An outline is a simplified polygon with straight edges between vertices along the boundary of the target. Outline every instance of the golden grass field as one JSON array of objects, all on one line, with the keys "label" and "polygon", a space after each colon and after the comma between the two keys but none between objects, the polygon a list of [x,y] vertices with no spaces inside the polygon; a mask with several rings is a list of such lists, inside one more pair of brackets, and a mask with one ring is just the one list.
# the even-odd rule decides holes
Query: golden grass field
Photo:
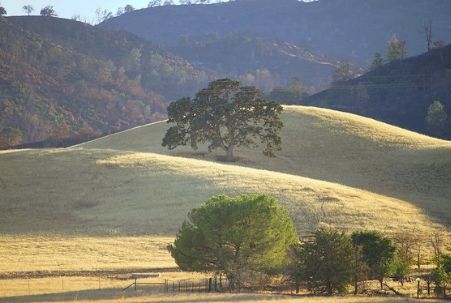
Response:
[{"label": "golden grass field", "polygon": [[[43,276],[102,270],[107,271],[138,270],[176,266],[164,247],[170,243],[189,210],[201,204],[213,195],[261,192],[273,195],[288,209],[299,232],[304,234],[315,229],[318,224],[326,223],[348,231],[359,229],[376,229],[389,233],[415,233],[427,239],[434,233],[439,232],[449,239],[451,223],[451,142],[427,137],[355,115],[314,108],[289,106],[283,113],[285,127],[282,132],[283,150],[273,159],[264,158],[259,150],[237,150],[238,162],[222,163],[217,160],[221,153],[208,154],[203,146],[197,152],[184,147],[170,152],[161,147],[161,140],[168,125],[163,122],[137,128],[66,149],[29,150],[0,152],[0,277],[12,277],[29,272],[37,273]],[[143,299],[127,298],[119,302],[191,302],[186,298],[169,297],[158,301],[147,297]],[[21,295],[11,286],[9,293],[0,288],[0,296]],[[221,298],[209,296],[204,302],[222,302]],[[356,298],[347,298],[345,302],[367,302]],[[241,298],[246,302],[264,300]],[[302,298],[299,302],[310,302],[308,298]],[[372,302],[408,302],[396,301],[370,301]]]}]

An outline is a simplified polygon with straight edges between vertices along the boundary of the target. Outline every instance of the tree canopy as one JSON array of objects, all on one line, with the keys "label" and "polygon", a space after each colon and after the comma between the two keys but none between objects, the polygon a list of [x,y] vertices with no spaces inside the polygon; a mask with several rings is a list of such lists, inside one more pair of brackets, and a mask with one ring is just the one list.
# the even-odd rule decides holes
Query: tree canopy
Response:
[{"label": "tree canopy", "polygon": [[287,255],[289,246],[297,242],[297,235],[291,219],[286,209],[273,198],[265,195],[252,194],[233,197],[222,195],[211,198],[203,205],[190,211],[188,218],[183,224],[178,233],[174,244],[169,246],[169,251],[181,269],[186,271],[222,273],[226,275],[231,285],[241,285],[245,273],[257,272],[266,273],[275,273],[288,264]]},{"label": "tree canopy", "polygon": [[264,145],[263,154],[271,157],[275,156],[275,151],[281,150],[281,140],[279,133],[283,125],[280,116],[283,107],[276,102],[265,100],[263,92],[252,86],[240,87],[240,82],[228,79],[221,79],[211,82],[208,86],[197,93],[194,99],[184,98],[170,104],[168,108],[168,123],[176,123],[167,132],[163,140],[162,145],[172,149],[189,142],[193,149],[197,149],[199,143],[209,143],[208,147],[210,151],[219,148],[225,150],[228,162],[234,159],[233,152],[236,147],[258,147],[259,142]]},{"label": "tree canopy", "polygon": [[51,17],[56,17],[57,15],[57,14],[53,6],[47,6],[43,8],[42,8],[40,12],[41,17],[42,16]]}]

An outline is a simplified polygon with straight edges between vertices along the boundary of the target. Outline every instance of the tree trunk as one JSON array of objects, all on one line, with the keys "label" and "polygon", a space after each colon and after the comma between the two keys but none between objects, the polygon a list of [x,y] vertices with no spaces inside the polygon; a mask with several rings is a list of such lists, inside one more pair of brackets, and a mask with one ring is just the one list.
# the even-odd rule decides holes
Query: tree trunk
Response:
[{"label": "tree trunk", "polygon": [[233,152],[234,150],[234,146],[229,146],[227,149],[227,156],[226,158],[227,162],[233,162],[234,160]]},{"label": "tree trunk", "polygon": [[380,287],[382,291],[383,289],[383,278],[382,276],[379,280],[380,284]]}]

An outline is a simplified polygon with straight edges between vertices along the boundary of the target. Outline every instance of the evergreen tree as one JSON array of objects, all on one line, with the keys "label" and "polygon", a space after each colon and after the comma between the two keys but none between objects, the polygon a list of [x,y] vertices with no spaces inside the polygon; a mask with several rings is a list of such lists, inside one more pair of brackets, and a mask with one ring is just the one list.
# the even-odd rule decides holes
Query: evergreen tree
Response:
[{"label": "evergreen tree", "polygon": [[389,273],[391,263],[393,259],[396,248],[395,247],[391,240],[385,237],[376,231],[361,231],[355,232],[351,235],[353,245],[361,248],[362,255],[363,259],[368,266],[370,275],[370,278],[374,278],[379,279],[381,290],[383,286],[383,281],[386,274]]},{"label": "evergreen tree", "polygon": [[352,280],[353,272],[353,249],[350,237],[342,232],[327,227],[318,229],[313,235],[313,240],[293,246],[291,256],[293,262],[289,271],[291,278],[298,282],[305,281],[309,290],[315,293],[323,293],[331,295],[337,292],[342,293],[346,292],[346,289]]},{"label": "evergreen tree", "polygon": [[204,272],[213,272],[226,275],[230,283],[239,287],[242,283],[245,274],[251,272],[260,272],[270,274],[280,272],[286,265],[288,261],[287,255],[289,246],[297,242],[297,237],[293,223],[286,209],[281,206],[274,198],[264,195],[243,195],[232,197],[223,195],[211,198],[202,206],[191,211],[178,233],[174,244],[167,247],[180,268],[185,271]]},{"label": "evergreen tree", "polygon": [[370,66],[370,69],[371,71],[376,69],[382,66],[383,66],[383,59],[382,55],[378,52],[376,54],[375,52],[374,58]]}]

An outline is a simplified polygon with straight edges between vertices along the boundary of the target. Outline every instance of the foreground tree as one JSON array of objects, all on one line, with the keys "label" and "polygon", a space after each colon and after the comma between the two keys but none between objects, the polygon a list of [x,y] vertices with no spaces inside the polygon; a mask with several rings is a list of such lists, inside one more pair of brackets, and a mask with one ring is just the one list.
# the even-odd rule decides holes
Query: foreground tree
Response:
[{"label": "foreground tree", "polygon": [[293,223],[286,209],[273,198],[265,195],[241,195],[236,197],[220,196],[211,198],[202,206],[191,211],[178,233],[174,244],[167,247],[181,270],[199,272],[214,272],[218,274],[225,274],[229,281],[231,286],[241,286],[245,273],[256,272],[271,274],[280,271],[287,263],[287,253],[290,246],[298,241]]},{"label": "foreground tree", "polygon": [[308,289],[315,293],[324,293],[329,295],[346,292],[346,287],[350,284],[353,274],[353,249],[350,237],[343,233],[327,227],[318,229],[313,236],[313,240],[292,247],[291,257],[293,262],[289,271],[291,278],[298,282],[303,281],[307,283]]},{"label": "foreground tree", "polygon": [[354,232],[351,236],[354,246],[360,247],[362,256],[369,269],[370,278],[375,278],[379,280],[381,289],[383,288],[383,282],[384,278],[389,271],[394,255],[396,249],[391,240],[385,237],[376,231],[361,231],[357,232]]},{"label": "foreground tree", "polygon": [[42,16],[51,17],[55,17],[57,16],[56,11],[55,11],[53,6],[45,6],[47,7],[42,8],[40,12],[41,17]]},{"label": "foreground tree", "polygon": [[194,99],[184,98],[170,104],[168,108],[168,123],[177,123],[169,129],[163,139],[162,145],[171,149],[185,145],[189,142],[192,148],[196,150],[199,143],[209,143],[208,149],[211,151],[218,148],[224,149],[227,161],[234,161],[234,151],[236,147],[258,147],[258,143],[262,143],[264,147],[263,154],[271,157],[275,156],[275,151],[281,150],[281,140],[279,133],[283,125],[280,116],[283,107],[276,102],[266,100],[262,92],[254,87],[241,87],[238,81],[227,79],[222,79],[211,82],[206,89],[199,91]]}]

